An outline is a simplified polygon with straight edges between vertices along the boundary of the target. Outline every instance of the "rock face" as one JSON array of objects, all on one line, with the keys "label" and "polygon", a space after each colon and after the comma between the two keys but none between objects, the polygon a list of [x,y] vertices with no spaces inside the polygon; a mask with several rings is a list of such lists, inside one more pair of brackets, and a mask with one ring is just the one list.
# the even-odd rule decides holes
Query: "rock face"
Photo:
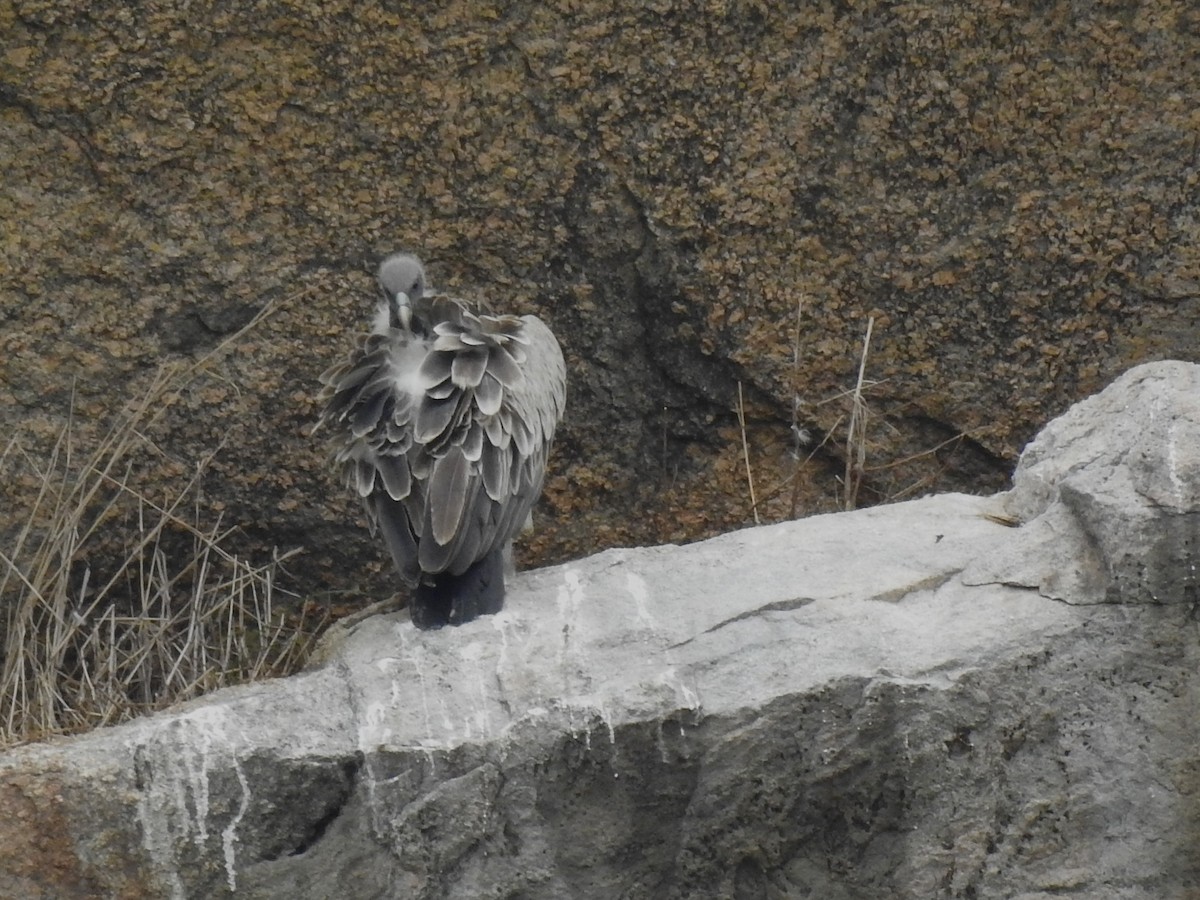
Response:
[{"label": "rock face", "polygon": [[403,615],[371,618],[331,639],[320,667],[292,678],[239,688],[119,728],[11,751],[0,758],[0,894],[13,897],[464,898],[1015,898],[1188,898],[1200,893],[1200,661],[1194,586],[1199,366],[1164,362],[1135,370],[1048,426],[1024,454],[1012,492],[992,499],[957,494],[741,531],[689,546],[615,550],[520,577],[502,614],[441,632],[417,633]]},{"label": "rock face", "polygon": [[[79,428],[102,418],[120,397],[140,395],[161,360],[192,361],[271,303],[273,315],[193,384],[154,428],[142,492],[154,495],[221,443],[204,494],[253,548],[307,548],[290,566],[306,586],[382,593],[388,566],[325,469],[324,449],[309,439],[318,374],[349,348],[374,299],[371,273],[382,252],[405,248],[426,256],[436,284],[547,320],[565,345],[571,377],[570,403],[528,560],[561,562],[608,546],[691,540],[751,523],[735,408],[743,386],[747,439],[766,520],[840,509],[837,476],[845,470],[845,392],[852,386],[868,317],[876,319],[866,373],[871,467],[859,496],[863,504],[935,490],[999,491],[1035,428],[1136,362],[1194,356],[1200,285],[1195,104],[1200,75],[1200,11],[1188,0],[1144,0],[1135,8],[1057,0],[1017,5],[1003,0],[776,4],[744,0],[634,4],[514,2],[139,3],[103,14],[80,0],[13,0],[0,8],[0,425],[42,448],[74,407]],[[0,535],[23,502],[0,493]],[[792,420],[814,438],[799,446]]]}]

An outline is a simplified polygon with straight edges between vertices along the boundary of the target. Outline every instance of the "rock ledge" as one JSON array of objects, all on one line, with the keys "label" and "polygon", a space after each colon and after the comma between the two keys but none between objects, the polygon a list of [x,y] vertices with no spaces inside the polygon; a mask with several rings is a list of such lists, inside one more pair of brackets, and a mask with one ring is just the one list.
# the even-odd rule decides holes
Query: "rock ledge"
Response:
[{"label": "rock ledge", "polygon": [[231,690],[127,726],[9,752],[0,757],[0,895],[17,897],[462,898],[675,898],[1184,897],[1200,893],[1200,643],[1194,618],[1200,367],[1163,362],[1134,370],[1048,426],[1026,452],[1010,494],[987,498],[953,495],[741,531],[693,545],[617,550],[519,577],[504,613],[449,631],[418,633],[402,614],[367,619],[331,646],[323,666],[296,677]]}]

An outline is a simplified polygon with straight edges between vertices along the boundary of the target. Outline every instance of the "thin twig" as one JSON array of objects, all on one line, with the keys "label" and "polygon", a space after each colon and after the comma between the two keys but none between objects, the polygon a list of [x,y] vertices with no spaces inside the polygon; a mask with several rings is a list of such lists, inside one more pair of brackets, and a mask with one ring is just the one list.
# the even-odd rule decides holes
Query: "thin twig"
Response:
[{"label": "thin twig", "polygon": [[752,511],[755,524],[760,524],[760,520],[749,454],[744,408],[742,383],[738,381],[738,405],[737,412],[741,435],[742,447]]},{"label": "thin twig", "polygon": [[850,417],[847,430],[846,463],[844,489],[844,508],[849,511],[855,508],[858,491],[860,487],[866,458],[866,425],[869,411],[862,395],[866,365],[874,320],[872,315],[868,320],[858,371],[857,381],[852,395]]},{"label": "thin twig", "polygon": [[800,454],[803,438],[807,439],[805,431],[799,425],[799,411],[801,403],[799,387],[800,383],[800,347],[803,306],[803,295],[797,298],[795,325],[793,338],[792,397],[791,431],[793,438],[793,465],[790,479],[792,488],[790,500],[790,518],[795,518],[797,514],[801,481],[798,476],[801,469],[811,458],[811,452],[801,463]]}]

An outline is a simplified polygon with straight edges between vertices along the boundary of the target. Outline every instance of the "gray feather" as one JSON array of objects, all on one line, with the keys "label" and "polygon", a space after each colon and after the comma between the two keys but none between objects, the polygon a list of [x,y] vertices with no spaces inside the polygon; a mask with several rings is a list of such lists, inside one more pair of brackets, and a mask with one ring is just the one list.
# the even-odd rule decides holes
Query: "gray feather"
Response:
[{"label": "gray feather", "polygon": [[433,399],[443,400],[452,397],[459,388],[448,377],[446,380],[427,389],[425,393],[426,397]]},{"label": "gray feather", "polygon": [[452,369],[456,357],[453,350],[429,352],[420,364],[420,374],[425,383],[429,385],[436,385],[452,380]]},{"label": "gray feather", "polygon": [[428,506],[433,540],[442,545],[451,544],[462,520],[466,501],[471,466],[460,448],[454,448],[434,463],[429,483]]},{"label": "gray feather", "polygon": [[381,391],[375,394],[367,395],[365,400],[361,401],[357,407],[352,422],[352,431],[355,437],[363,437],[377,428],[383,419],[383,413],[389,398],[387,393]]},{"label": "gray feather", "polygon": [[380,495],[375,495],[369,502],[368,511],[373,522],[378,524],[378,528],[395,566],[403,581],[410,586],[415,585],[419,580],[421,572],[418,562],[418,544],[403,506],[398,505]]},{"label": "gray feather", "polygon": [[521,386],[523,379],[522,372],[513,356],[507,348],[499,347],[492,352],[487,363],[487,372],[504,387],[510,389],[515,389]]},{"label": "gray feather", "polygon": [[508,440],[508,436],[503,432],[501,419],[497,414],[486,418],[483,423],[483,427],[486,435],[489,442],[495,446],[507,446]]},{"label": "gray feather", "polygon": [[507,454],[500,449],[489,444],[485,447],[482,455],[480,468],[484,486],[487,496],[497,502],[503,501],[508,495],[509,471],[511,463]]},{"label": "gray feather", "polygon": [[461,397],[452,395],[444,400],[427,396],[418,409],[414,425],[414,436],[416,441],[423,444],[434,441],[445,433],[460,413]]},{"label": "gray feather", "polygon": [[464,457],[473,464],[479,461],[483,452],[484,440],[484,430],[479,423],[475,421],[467,431],[460,444]]},{"label": "gray feather", "polygon": [[485,374],[474,391],[475,400],[480,414],[484,417],[495,417],[500,410],[503,400],[503,391],[499,382],[490,373]]},{"label": "gray feather", "polygon": [[360,459],[355,462],[356,490],[359,497],[364,498],[370,496],[374,486],[375,468],[366,460]]},{"label": "gray feather", "polygon": [[380,478],[389,497],[393,500],[401,500],[406,497],[411,489],[411,474],[406,459],[401,455],[379,455],[376,461],[376,465]]},{"label": "gray feather", "polygon": [[479,384],[480,380],[488,369],[488,352],[484,350],[465,350],[454,354],[451,369],[451,379],[455,385],[464,388],[472,388]]}]

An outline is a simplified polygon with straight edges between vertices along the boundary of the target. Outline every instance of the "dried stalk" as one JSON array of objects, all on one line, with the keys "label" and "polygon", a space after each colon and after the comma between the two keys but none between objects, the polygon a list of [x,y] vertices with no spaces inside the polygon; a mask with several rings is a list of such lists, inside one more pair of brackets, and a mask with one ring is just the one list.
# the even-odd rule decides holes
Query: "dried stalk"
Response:
[{"label": "dried stalk", "polygon": [[744,461],[752,511],[755,524],[761,524],[760,520],[749,454],[744,408],[742,383],[738,381],[738,404],[737,413],[741,436]]},{"label": "dried stalk", "polygon": [[867,360],[874,321],[874,317],[869,317],[860,360],[856,384],[851,397],[851,408],[847,431],[846,460],[844,487],[844,508],[849,511],[855,508],[865,466],[866,452],[866,428],[869,411],[862,394]]}]

